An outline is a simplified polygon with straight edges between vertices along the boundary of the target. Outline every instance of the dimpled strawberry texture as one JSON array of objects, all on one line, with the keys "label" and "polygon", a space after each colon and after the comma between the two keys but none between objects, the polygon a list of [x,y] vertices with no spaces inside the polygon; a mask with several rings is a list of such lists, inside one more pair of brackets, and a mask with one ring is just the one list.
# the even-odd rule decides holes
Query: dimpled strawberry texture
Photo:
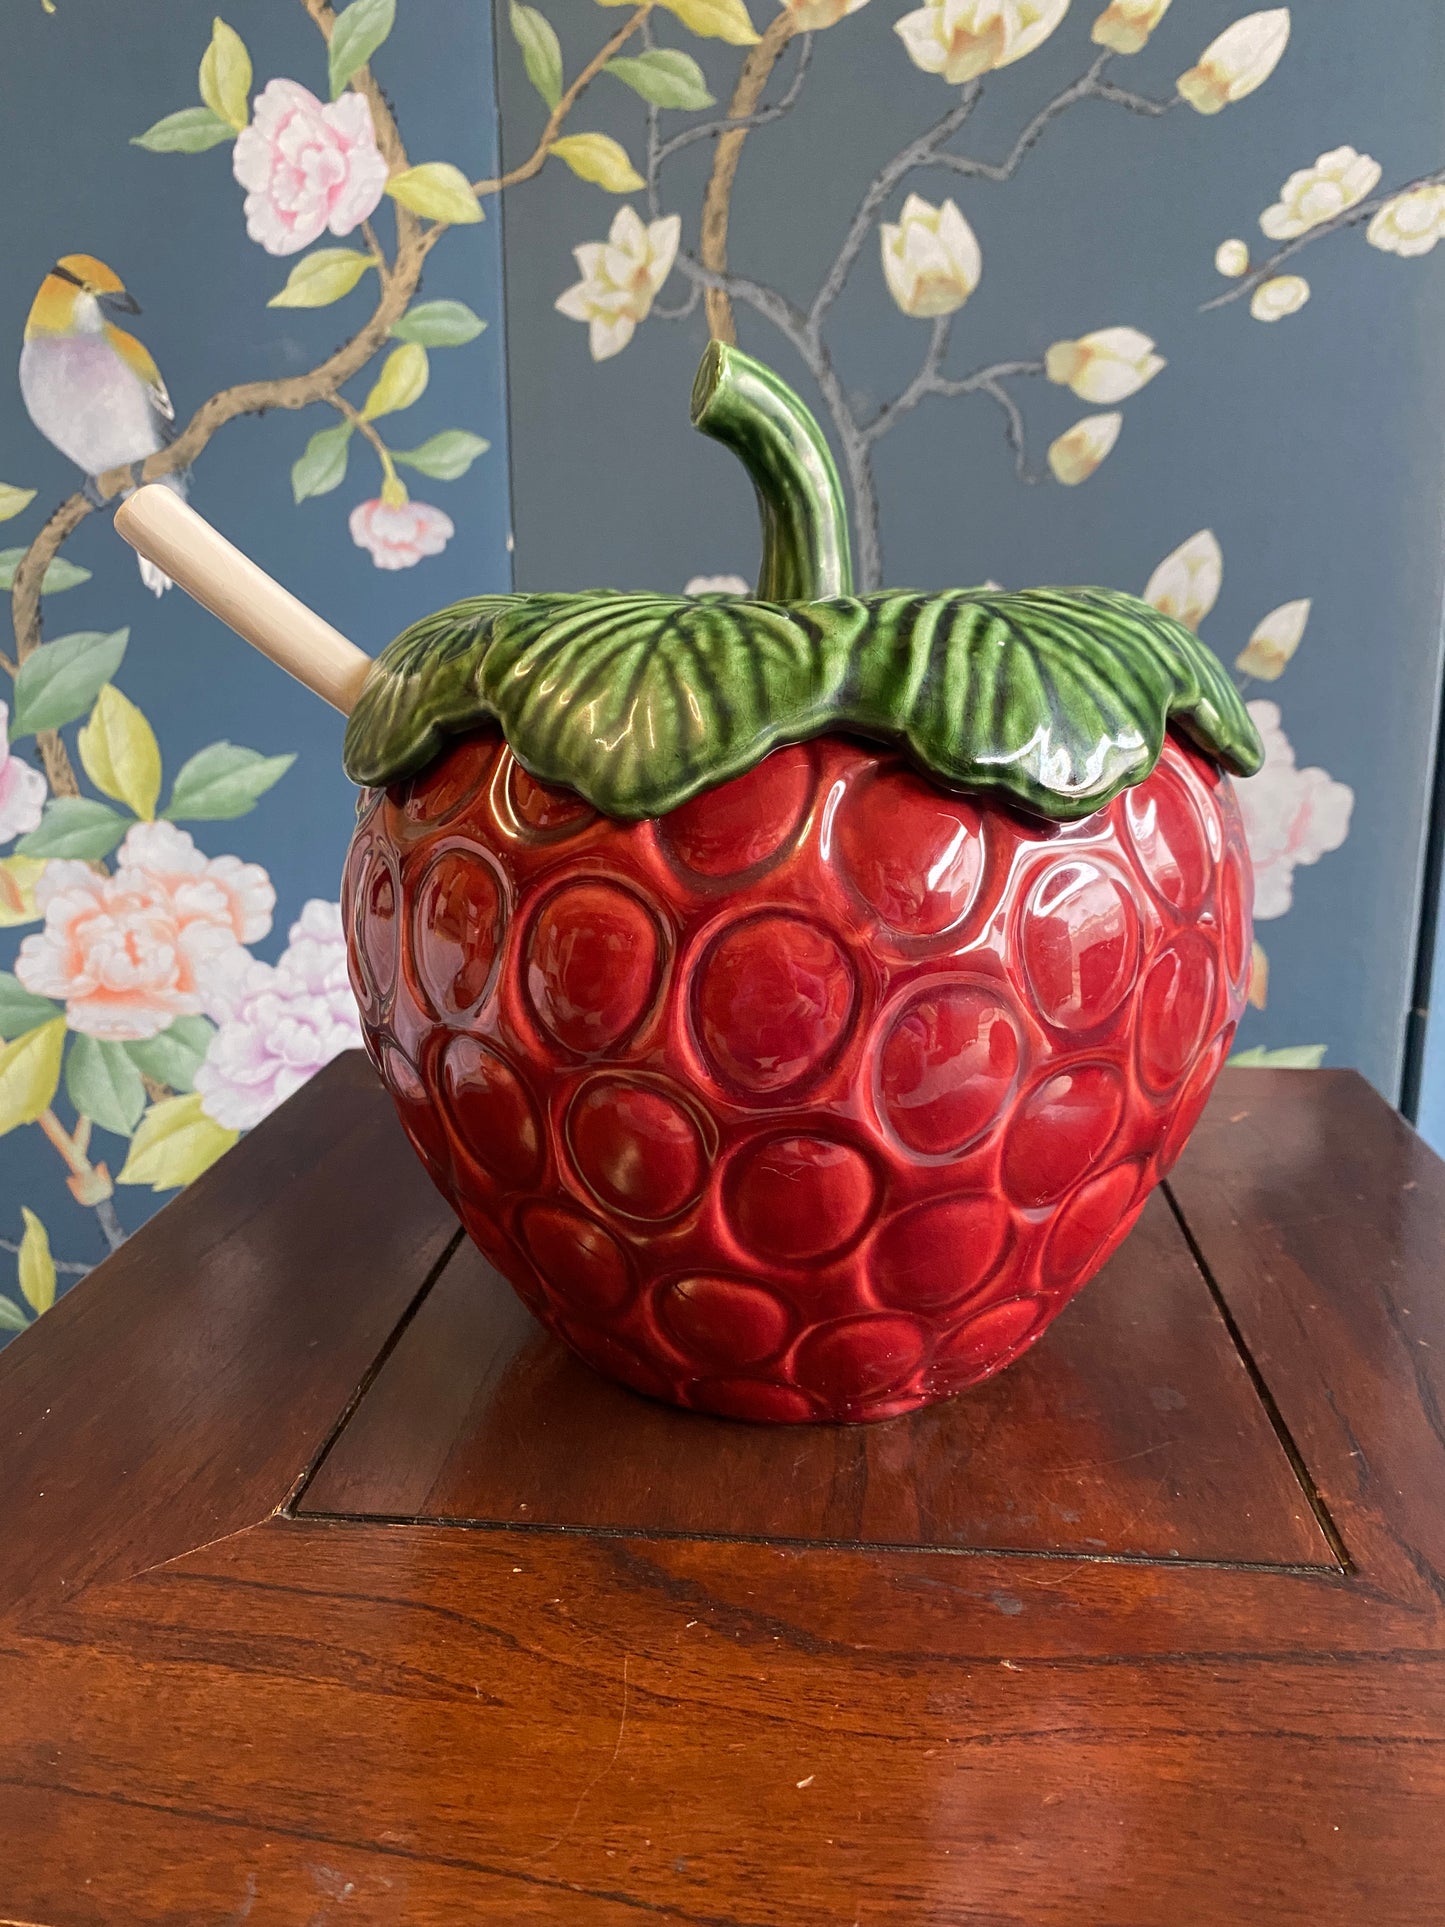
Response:
[{"label": "dimpled strawberry texture", "polygon": [[959,1391],[1015,1360],[1119,1244],[1199,1117],[1242,1008],[1250,947],[1250,868],[1232,787],[1211,763],[1171,737],[1151,778],[1081,824],[1054,826],[928,783],[899,756],[835,737],[775,751],[751,772],[657,820],[624,825],[529,777],[496,735],[476,734],[411,782],[365,796],[344,883],[353,975],[370,1049],[415,1148],[472,1237],[537,1317],[595,1367],[656,1398],[745,1419],[784,1422],[883,1419]]}]

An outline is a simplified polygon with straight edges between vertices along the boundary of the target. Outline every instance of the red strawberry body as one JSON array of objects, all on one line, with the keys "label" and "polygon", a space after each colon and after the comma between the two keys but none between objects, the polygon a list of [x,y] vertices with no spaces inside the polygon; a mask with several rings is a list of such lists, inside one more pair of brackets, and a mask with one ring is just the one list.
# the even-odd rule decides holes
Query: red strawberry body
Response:
[{"label": "red strawberry body", "polygon": [[775,751],[747,774],[658,819],[624,824],[528,777],[495,733],[469,734],[418,777],[366,798],[346,870],[345,903],[354,977],[370,1047],[413,1143],[473,1237],[538,1317],[598,1368],[655,1397],[740,1418],[786,1421],[883,1419],[961,1390],[1016,1358],[1121,1241],[1201,1111],[1241,1010],[1249,955],[1250,869],[1229,779],[1172,736],[1151,776],[1082,823],[1053,825],[929,783],[896,754],[836,736]]}]

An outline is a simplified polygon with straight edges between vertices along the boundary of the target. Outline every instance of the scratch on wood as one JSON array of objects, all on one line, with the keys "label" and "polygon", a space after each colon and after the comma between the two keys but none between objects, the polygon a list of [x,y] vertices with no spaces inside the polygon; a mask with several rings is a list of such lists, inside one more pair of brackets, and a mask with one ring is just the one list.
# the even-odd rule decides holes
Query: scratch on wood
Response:
[{"label": "scratch on wood", "polygon": [[624,1655],[623,1664],[622,1694],[619,1725],[612,1753],[606,1762],[586,1785],[579,1797],[566,1825],[556,1839],[533,1858],[533,1862],[554,1852],[571,1833],[588,1798],[615,1765],[622,1746],[628,1716],[630,1655]]}]

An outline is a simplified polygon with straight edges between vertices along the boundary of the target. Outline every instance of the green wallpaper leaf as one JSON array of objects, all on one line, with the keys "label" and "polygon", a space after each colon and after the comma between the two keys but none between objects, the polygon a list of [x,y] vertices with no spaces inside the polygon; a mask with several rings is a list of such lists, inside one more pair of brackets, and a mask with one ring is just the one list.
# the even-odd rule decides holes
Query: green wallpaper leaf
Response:
[{"label": "green wallpaper leaf", "polygon": [[557,108],[563,89],[563,62],[557,34],[545,16],[537,8],[514,1],[510,8],[510,24],[513,35],[521,51],[526,72],[534,87],[550,110]]},{"label": "green wallpaper leaf", "polygon": [[295,761],[295,754],[270,756],[222,741],[210,745],[195,754],[179,769],[164,816],[171,820],[230,819],[247,813],[262,794],[274,785]]},{"label": "green wallpaper leaf", "polygon": [[376,264],[371,256],[356,249],[317,249],[302,258],[291,270],[285,286],[266,303],[269,308],[316,308],[332,304],[354,289],[364,273]]},{"label": "green wallpaper leaf", "polygon": [[395,20],[395,0],[355,0],[336,16],[329,45],[329,81],[331,99],[337,99],[352,77],[367,64],[392,31]]},{"label": "green wallpaper leaf", "polygon": [[[62,557],[58,557],[48,565],[42,584],[42,594],[56,593],[81,584],[91,579],[91,571],[73,563]],[[18,547],[0,551],[0,590],[9,590],[13,587],[16,571],[27,550]]]},{"label": "green wallpaper leaf", "polygon": [[447,430],[434,435],[414,450],[408,451],[392,450],[394,461],[435,479],[454,480],[465,474],[475,460],[489,449],[490,443],[484,438],[464,430]]},{"label": "green wallpaper leaf", "polygon": [[10,730],[12,740],[39,730],[59,728],[88,712],[103,686],[116,674],[128,644],[129,629],[123,628],[113,632],[76,632],[42,645],[21,665],[14,687],[14,705]]},{"label": "green wallpaper leaf", "polygon": [[127,1041],[122,1048],[139,1071],[179,1093],[193,1090],[196,1070],[204,1059],[216,1027],[203,1017],[178,1017],[167,1029],[153,1038]]},{"label": "green wallpaper leaf", "polygon": [[393,338],[430,347],[457,346],[466,344],[482,333],[488,324],[461,300],[439,299],[413,305],[392,327],[390,333]]},{"label": "green wallpaper leaf", "polygon": [[58,1005],[25,989],[11,971],[0,971],[0,1042],[10,1042],[62,1014]]},{"label": "green wallpaper leaf", "polygon": [[41,822],[37,829],[22,837],[15,847],[19,853],[39,857],[72,857],[95,861],[108,855],[123,838],[132,821],[101,803],[85,797],[59,797],[47,802]]},{"label": "green wallpaper leaf", "polygon": [[327,493],[339,486],[346,474],[353,426],[348,420],[333,427],[317,431],[310,438],[303,453],[292,466],[291,477],[293,495],[297,504],[309,498]]},{"label": "green wallpaper leaf", "polygon": [[238,129],[204,105],[184,109],[162,118],[140,135],[132,138],[131,144],[158,153],[199,153],[235,138]]},{"label": "green wallpaper leaf", "polygon": [[715,97],[709,92],[702,69],[692,56],[678,49],[657,48],[635,57],[617,57],[607,63],[605,69],[654,105],[679,110],[699,110],[715,104]]},{"label": "green wallpaper leaf", "polygon": [[1230,1066],[1252,1068],[1282,1068],[1314,1070],[1322,1067],[1327,1050],[1325,1043],[1271,1048],[1258,1046],[1235,1053],[1227,1060]]},{"label": "green wallpaper leaf", "polygon": [[146,1106],[146,1093],[141,1074],[121,1043],[80,1034],[73,1037],[67,1054],[65,1076],[67,1095],[77,1114],[89,1117],[97,1126],[123,1137],[131,1136]]}]

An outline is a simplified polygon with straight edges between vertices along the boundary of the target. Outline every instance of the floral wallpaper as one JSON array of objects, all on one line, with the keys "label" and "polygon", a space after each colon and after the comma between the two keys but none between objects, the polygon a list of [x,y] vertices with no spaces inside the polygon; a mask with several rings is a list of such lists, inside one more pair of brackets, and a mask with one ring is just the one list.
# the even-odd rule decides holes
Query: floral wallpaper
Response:
[{"label": "floral wallpaper", "polygon": [[[173,93],[161,114],[125,89],[126,122],[108,129],[114,165],[130,182],[106,255],[75,249],[97,216],[78,170],[58,150],[37,211],[11,209],[10,265],[34,264],[15,349],[18,406],[7,412],[0,508],[11,544],[0,557],[10,616],[0,688],[0,1338],[22,1331],[154,1206],[195,1177],[341,1050],[361,1044],[335,891],[348,825],[336,811],[325,862],[290,860],[295,818],[309,799],[283,801],[301,752],[340,770],[333,726],[270,674],[268,741],[247,741],[229,703],[233,653],[222,632],[185,606],[186,648],[211,657],[199,692],[147,604],[185,603],[162,573],[128,553],[107,529],[109,507],[141,478],[197,494],[224,527],[239,508],[226,483],[238,429],[255,422],[263,468],[250,474],[273,549],[326,549],[321,607],[348,604],[369,626],[377,572],[432,574],[454,541],[467,545],[446,577],[409,590],[400,620],[474,589],[506,586],[505,479],[478,424],[503,420],[499,354],[481,407],[473,345],[500,318],[495,241],[468,273],[487,293],[486,306],[434,288],[443,251],[473,247],[495,179],[486,17],[452,6],[475,43],[465,102],[483,121],[480,141],[426,70],[434,65],[396,0],[298,0],[287,10],[243,0],[223,18],[190,4],[129,28]],[[40,94],[47,76],[102,90],[107,22],[94,0],[39,1],[15,59]],[[198,256],[232,281],[238,308],[168,386],[171,361],[197,293]],[[185,171],[180,229],[167,234],[155,213]],[[484,515],[463,484],[476,466],[493,503]],[[160,257],[132,288],[129,264],[150,242]],[[38,109],[58,124],[72,105],[53,89]],[[271,805],[264,837],[248,836],[243,820]],[[150,206],[145,169],[167,174]],[[376,648],[399,622],[358,637]],[[295,747],[275,747],[275,717]]]},{"label": "floral wallpaper", "polygon": [[[1359,1062],[1395,1096],[1409,973],[1380,974],[1381,954],[1412,954],[1438,647],[1439,581],[1434,555],[1416,555],[1413,578],[1430,618],[1391,634],[1391,702],[1420,701],[1420,724],[1391,741],[1396,873],[1375,927],[1300,881],[1314,865],[1328,870],[1355,832],[1357,780],[1379,774],[1358,728],[1345,771],[1321,761],[1310,731],[1323,696],[1346,726],[1375,700],[1329,547],[1363,545],[1353,455],[1362,444],[1407,497],[1422,437],[1438,470],[1440,383],[1416,377],[1416,434],[1390,443],[1380,421],[1407,406],[1413,371],[1350,341],[1361,411],[1353,443],[1305,311],[1316,263],[1337,300],[1339,257],[1373,309],[1443,300],[1438,274],[1411,292],[1395,276],[1445,238],[1445,181],[1432,96],[1423,115],[1354,58],[1362,43],[1392,71],[1440,59],[1440,25],[1408,10],[1264,8],[1145,0],[940,0],[901,14],[881,0],[790,0],[779,10],[723,3],[639,5],[624,21],[631,47],[605,69],[624,85],[595,100],[619,156],[604,186],[623,203],[612,213],[565,189],[516,213],[507,232],[520,578],[529,583],[551,562],[551,512],[529,480],[529,451],[544,432],[535,380],[542,368],[612,455],[610,499],[591,510],[632,571],[697,592],[747,580],[738,520],[709,549],[669,524],[695,575],[663,552],[659,478],[676,495],[683,462],[695,469],[698,525],[718,479],[673,440],[653,464],[629,461],[616,425],[649,383],[648,432],[656,436],[682,360],[667,336],[718,333],[777,363],[815,397],[849,490],[860,586],[880,586],[906,548],[909,581],[965,582],[1005,572],[978,535],[1005,517],[1026,533],[1027,581],[1096,580],[1133,589],[1199,631],[1231,665],[1268,749],[1265,769],[1239,789],[1256,871],[1258,929],[1241,1063]],[[1232,433],[1240,462],[1259,426],[1233,413],[1245,357],[1260,367],[1265,390],[1318,373],[1313,408],[1341,431],[1319,461],[1348,511],[1329,533],[1305,521],[1291,531],[1289,503],[1242,467],[1224,494],[1207,476],[1211,446]],[[548,23],[527,6],[509,8],[527,78],[544,93],[534,48],[545,35],[557,73],[578,65],[616,17],[567,0]],[[503,50],[503,141],[525,151],[538,112]],[[1132,453],[1160,391],[1172,394],[1173,445]],[[1052,501],[1097,492],[1123,463],[1104,521]],[[1227,516],[1231,573],[1261,580],[1221,618]],[[1371,1036],[1351,1037],[1349,1012],[1370,969]],[[1142,533],[1162,503],[1179,534],[1163,554]],[[563,222],[580,232],[569,285],[554,236]],[[571,346],[536,311],[548,298],[556,314],[587,329]],[[1273,440],[1310,439],[1280,402]],[[1304,902],[1314,936],[1276,942]],[[612,376],[621,357],[651,360],[639,379]],[[1371,126],[1370,147],[1319,140]],[[1295,691],[1311,683],[1301,735]],[[1312,660],[1321,623],[1330,661]]]},{"label": "floral wallpaper", "polygon": [[[848,490],[859,581],[1098,580],[1134,589],[1197,629],[1233,668],[1269,749],[1265,769],[1240,790],[1256,869],[1258,931],[1242,1060],[1357,1063],[1394,1095],[1414,933],[1438,670],[1445,389],[1436,377],[1445,185],[1431,75],[1445,58],[1445,23],[1401,1],[1241,10],[1237,0],[928,0],[763,0],[499,0],[500,124],[490,92],[490,23],[476,0],[232,0],[223,18],[187,0],[151,23],[90,0],[37,0],[6,27],[25,96],[0,139],[52,158],[35,206],[12,205],[10,324],[17,366],[0,479],[11,624],[0,666],[0,1335],[26,1329],[73,1279],[356,1037],[334,890],[347,827],[334,724],[233,650],[110,536],[102,510],[143,477],[198,496],[213,519],[372,649],[424,608],[507,582],[513,532],[521,586],[684,585],[693,593],[745,581],[756,539],[749,506],[685,427],[688,379],[706,335],[742,340],[806,391],[830,434]],[[497,254],[505,227],[508,390]]]}]

